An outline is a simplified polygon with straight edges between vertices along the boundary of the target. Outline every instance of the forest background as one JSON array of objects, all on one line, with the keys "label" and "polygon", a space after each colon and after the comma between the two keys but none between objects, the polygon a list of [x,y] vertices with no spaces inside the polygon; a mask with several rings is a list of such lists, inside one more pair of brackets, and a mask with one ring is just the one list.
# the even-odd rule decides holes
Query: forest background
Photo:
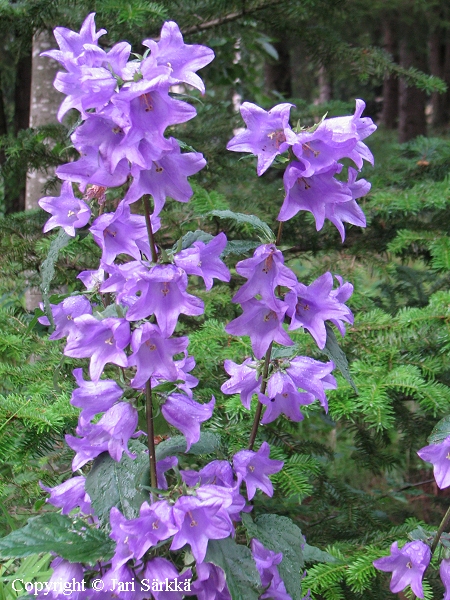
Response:
[{"label": "forest background", "polygon": [[[301,424],[268,425],[264,431],[273,448],[273,457],[285,460],[285,470],[273,479],[277,489],[269,509],[292,517],[311,544],[327,550],[333,561],[316,556],[308,566],[305,589],[311,588],[314,598],[388,598],[387,578],[374,570],[372,563],[395,539],[407,541],[410,531],[437,525],[448,506],[450,495],[436,489],[431,471],[416,455],[437,422],[450,413],[450,247],[448,210],[450,202],[450,6],[443,0],[394,0],[389,3],[368,0],[184,1],[105,0],[80,2],[42,1],[0,2],[0,212],[0,249],[3,258],[0,288],[0,537],[22,526],[29,517],[49,509],[38,482],[53,486],[69,477],[71,456],[62,440],[76,425],[77,411],[69,403],[73,383],[71,372],[81,362],[63,357],[59,342],[50,342],[31,305],[53,234],[41,234],[46,213],[32,208],[42,195],[54,194],[56,182],[51,169],[75,156],[69,138],[73,117],[58,125],[55,117],[60,99],[51,89],[55,69],[47,59],[38,64],[39,51],[54,46],[51,29],[58,25],[78,29],[86,14],[95,10],[98,26],[108,30],[108,45],[125,38],[139,52],[141,39],[157,34],[165,19],[177,20],[187,42],[212,46],[217,58],[202,74],[207,83],[207,95],[194,99],[199,118],[183,127],[183,140],[206,156],[209,167],[195,178],[195,195],[187,210],[172,205],[160,238],[168,248],[181,236],[200,227],[215,234],[222,230],[235,241],[257,235],[249,225],[205,214],[217,209],[256,214],[274,227],[282,195],[280,173],[275,170],[256,180],[252,160],[239,160],[224,149],[235,128],[242,125],[236,107],[239,100],[255,102],[267,109],[283,100],[295,103],[294,118],[309,126],[323,117],[353,113],[355,98],[362,98],[380,129],[367,141],[375,156],[375,168],[365,167],[363,175],[372,182],[372,191],[361,203],[369,222],[366,230],[349,226],[344,246],[330,224],[318,236],[311,215],[302,215],[285,227],[282,240],[289,265],[306,284],[328,269],[341,275],[356,286],[350,305],[357,318],[341,345],[349,361],[352,384],[341,376],[338,390],[329,393],[329,414],[325,417],[312,406]],[[228,436],[231,447],[239,448],[253,416],[244,414],[238,397],[225,397],[219,390],[226,377],[222,362],[241,353],[243,347],[224,332],[224,323],[237,316],[229,298],[241,280],[234,272],[231,288],[220,285],[202,296],[207,312],[201,317],[183,319],[196,358],[200,400],[215,395],[220,408],[208,428]],[[52,286],[56,299],[77,289],[76,273],[96,265],[98,250],[82,233],[60,253]],[[0,577],[0,599],[16,597],[2,581],[14,569],[47,577],[49,556],[4,562]],[[295,341],[306,354],[325,360],[307,334],[298,334]],[[429,577],[424,587],[428,598],[441,597],[440,581]]]}]

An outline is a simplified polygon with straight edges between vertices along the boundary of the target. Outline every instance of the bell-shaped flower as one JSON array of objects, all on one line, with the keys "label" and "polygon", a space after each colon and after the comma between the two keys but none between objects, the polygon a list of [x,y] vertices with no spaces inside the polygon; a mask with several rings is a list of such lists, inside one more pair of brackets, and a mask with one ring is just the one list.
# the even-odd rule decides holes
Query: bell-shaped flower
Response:
[{"label": "bell-shaped flower", "polygon": [[233,526],[223,506],[220,498],[214,501],[210,500],[205,501],[193,496],[181,496],[176,502],[173,508],[174,519],[178,530],[172,541],[171,550],[177,550],[189,543],[192,553],[197,562],[203,562],[206,554],[209,539],[222,539],[230,536],[233,532]]},{"label": "bell-shaped flower", "polygon": [[[67,298],[57,305],[50,304],[52,314],[55,326],[55,329],[49,337],[50,340],[60,339],[64,337],[70,338],[76,336],[79,331],[74,319],[83,315],[92,315],[92,308],[90,302],[85,296],[72,296]],[[38,322],[49,327],[51,321],[45,316],[38,318]],[[43,303],[41,307],[43,310]]]},{"label": "bell-shaped flower", "polygon": [[168,485],[165,473],[178,465],[178,458],[175,456],[169,456],[156,462],[157,483],[158,489],[164,490],[168,489]]},{"label": "bell-shaped flower", "polygon": [[237,291],[232,300],[234,303],[243,303],[259,295],[264,302],[273,310],[278,310],[279,302],[275,295],[274,291],[277,286],[287,287],[292,290],[297,284],[297,278],[291,269],[284,265],[284,258],[282,252],[276,248],[275,244],[268,244],[258,247],[255,251],[253,257],[237,263],[236,268],[237,273],[249,280]]},{"label": "bell-shaped flower", "polygon": [[166,500],[162,500],[149,505],[146,501],[142,504],[138,518],[125,522],[120,524],[120,528],[128,537],[127,544],[135,559],[140,559],[150,547],[154,546],[159,542],[167,539],[177,532],[178,528],[175,524],[173,516],[173,507]]},{"label": "bell-shaped flower", "polygon": [[56,227],[61,227],[69,235],[73,237],[77,234],[74,229],[84,227],[89,221],[91,213],[89,206],[82,200],[74,196],[71,182],[66,181],[62,184],[60,197],[44,197],[37,202],[41,208],[52,215],[43,228],[44,233]]},{"label": "bell-shaped flower", "polygon": [[433,467],[434,477],[439,488],[442,489],[446,488],[450,486],[450,435],[441,442],[442,443],[429,445],[416,452],[422,460],[432,463]]},{"label": "bell-shaped flower", "polygon": [[47,56],[59,62],[65,67],[65,61],[68,60],[72,62],[77,59],[81,59],[85,51],[85,45],[98,45],[98,40],[102,35],[106,34],[106,30],[102,29],[97,32],[95,28],[95,13],[90,13],[83,22],[79,34],[73,31],[63,27],[56,27],[53,32],[56,40],[59,46],[60,50],[49,50],[41,53],[41,56]]},{"label": "bell-shaped flower", "polygon": [[199,471],[187,470],[179,471],[183,480],[188,486],[193,487],[200,483],[204,486],[205,485],[212,484],[217,486],[232,487],[235,483],[233,472],[230,464],[228,461],[220,460],[214,460],[208,464]]},{"label": "bell-shaped flower", "polygon": [[269,586],[272,580],[278,573],[277,565],[281,562],[283,557],[282,553],[276,553],[269,549],[265,548],[263,544],[255,538],[251,542],[251,549],[253,558],[255,561],[256,567],[260,575],[262,587],[266,587]]},{"label": "bell-shaped flower", "polygon": [[213,283],[213,278],[228,282],[230,279],[230,273],[227,267],[220,259],[220,255],[225,248],[227,241],[226,235],[222,232],[206,243],[201,241],[197,241],[189,248],[174,255],[175,264],[185,270],[188,275],[196,275],[202,277],[207,290],[211,290]]},{"label": "bell-shaped flower", "polygon": [[330,204],[325,204],[325,218],[331,221],[337,228],[341,236],[343,242],[345,238],[345,231],[343,223],[345,222],[362,227],[366,227],[366,219],[362,210],[356,202],[356,199],[364,196],[369,192],[371,185],[367,180],[363,179],[356,181],[357,171],[349,166],[348,173],[348,181],[346,186],[351,195],[352,199],[346,202]]},{"label": "bell-shaped flower", "polygon": [[[308,357],[299,356],[293,359],[289,359],[289,366],[285,368],[285,372],[291,379],[296,387],[302,389],[311,394],[320,401],[325,410],[329,409],[325,393],[326,389],[337,389],[337,384],[335,378],[331,374],[336,365],[331,361],[324,363]],[[270,382],[273,376],[269,379],[268,386],[268,390],[271,390],[272,383]],[[278,387],[278,379],[274,379],[275,382]]]},{"label": "bell-shaped flower", "polygon": [[109,318],[100,321],[90,315],[85,315],[74,319],[79,332],[77,336],[69,338],[64,351],[64,355],[76,358],[91,358],[90,367],[90,376],[93,381],[98,381],[106,363],[112,363],[124,367],[128,367],[128,359],[123,349],[129,344],[131,336],[129,323],[125,319]]},{"label": "bell-shaped flower", "polygon": [[90,421],[96,414],[108,411],[121,397],[124,390],[113,380],[100,380],[96,382],[89,381],[85,381],[83,377],[83,372],[81,368],[78,368],[73,371],[78,387],[74,390],[70,401],[72,405],[82,409],[79,418],[80,425],[82,426]]},{"label": "bell-shaped flower", "polygon": [[215,403],[214,396],[208,404],[201,404],[182,394],[174,393],[168,396],[161,409],[164,417],[168,423],[180,431],[185,436],[187,444],[187,450],[189,450],[192,444],[200,440],[200,427],[201,423],[211,418]]},{"label": "bell-shaped flower", "polygon": [[55,506],[62,509],[61,514],[69,514],[74,508],[79,507],[81,512],[87,515],[91,513],[91,504],[89,495],[85,491],[85,476],[78,476],[67,480],[61,484],[52,488],[47,487],[40,483],[41,488],[50,494],[50,498],[45,501]]},{"label": "bell-shaped flower", "polygon": [[[137,260],[141,260],[141,251],[144,251],[148,256],[152,256],[149,247],[147,230],[144,216],[130,214],[130,207],[122,201],[117,209],[114,213],[104,213],[95,220],[90,229],[94,239],[102,250],[102,261],[106,264],[111,264],[115,259],[118,254],[127,254],[133,257]],[[152,216],[151,223],[153,232],[157,232],[160,227],[160,219]]]},{"label": "bell-shaped flower", "polygon": [[202,94],[206,91],[203,82],[196,72],[210,63],[214,58],[214,53],[209,47],[198,45],[188,45],[184,43],[183,37],[177,24],[173,21],[165,22],[161,30],[160,40],[156,42],[150,39],[143,41],[143,45],[151,49],[151,57],[155,59],[158,65],[170,66],[170,84],[186,83],[200,90]]},{"label": "bell-shaped flower", "polygon": [[88,291],[97,291],[104,280],[105,274],[104,268],[100,268],[96,270],[88,270],[80,272],[76,279],[80,279],[85,286]]},{"label": "bell-shaped flower", "polygon": [[83,596],[85,569],[81,563],[70,562],[59,557],[57,557],[51,562],[50,566],[53,571],[51,576],[47,584],[48,589],[35,595],[42,600],[43,598],[62,599],[66,598],[69,591],[71,600],[81,600]]},{"label": "bell-shaped flower", "polygon": [[348,202],[352,200],[352,195],[346,185],[334,178],[335,174],[340,172],[342,165],[336,163],[326,170],[310,177],[304,177],[302,163],[293,162],[288,165],[284,175],[284,184],[286,192],[286,196],[278,216],[278,221],[286,221],[292,218],[302,209],[312,213],[316,222],[316,229],[321,230],[324,224],[326,205]]},{"label": "bell-shaped flower", "polygon": [[396,594],[402,591],[409,585],[416,596],[420,598],[424,598],[422,583],[423,574],[428,566],[431,558],[431,552],[429,547],[422,541],[416,540],[406,544],[399,550],[397,542],[392,543],[390,555],[373,561],[373,565],[379,570],[388,572],[392,572],[392,578],[390,584],[390,589],[392,593]]},{"label": "bell-shaped flower", "polygon": [[270,452],[270,446],[264,441],[257,453],[251,450],[243,450],[238,452],[233,459],[233,464],[235,472],[247,486],[247,494],[249,501],[253,498],[258,488],[271,497],[273,494],[273,487],[268,475],[279,472],[283,467],[283,462],[269,458]]},{"label": "bell-shaped flower", "polygon": [[176,381],[178,378],[178,370],[172,356],[185,351],[188,345],[189,341],[187,337],[174,338],[167,338],[162,335],[159,327],[146,322],[138,328],[134,330],[131,340],[131,347],[134,353],[129,357],[128,366],[137,366],[137,372],[131,383],[132,387],[138,388],[142,388],[151,377],[160,377],[168,381]]},{"label": "bell-shaped flower", "polygon": [[110,455],[115,461],[119,462],[123,452],[132,458],[136,458],[128,449],[128,441],[134,435],[138,421],[137,410],[128,403],[120,402],[109,409],[96,424],[86,424],[77,428],[77,434],[83,436],[82,439],[66,434],[66,442],[76,453],[72,465],[73,470],[77,470],[104,451],[108,451]]},{"label": "bell-shaped flower", "polygon": [[[167,141],[173,148],[169,151],[164,151],[158,159],[154,159],[144,168],[136,164],[132,166],[131,171],[133,181],[124,199],[128,204],[134,202],[149,193],[153,198],[154,206],[154,216],[159,215],[165,203],[167,196],[185,204],[192,197],[193,191],[187,178],[201,170],[207,164],[202,154],[194,152],[182,153],[178,143],[173,137]],[[147,147],[143,146],[144,154]]]},{"label": "bell-shaped flower", "polygon": [[[258,157],[257,173],[259,177],[269,168],[276,156],[285,152],[296,138],[289,125],[289,114],[293,104],[285,103],[276,106],[267,112],[255,104],[244,102],[240,108],[241,115],[247,126],[246,130],[239,133],[228,142],[227,149],[238,152],[250,152]],[[294,140],[289,141],[292,135]]]},{"label": "bell-shaped flower", "polygon": [[226,582],[226,577],[224,571],[213,563],[203,562],[196,565],[197,578],[192,584],[192,590],[196,595],[199,600],[232,600]]},{"label": "bell-shaped flower", "polygon": [[127,312],[126,318],[131,321],[143,319],[154,314],[163,335],[168,336],[172,335],[177,323],[180,314],[199,315],[203,313],[204,305],[200,299],[187,293],[187,277],[185,272],[174,265],[155,265],[150,271],[137,282],[134,291],[140,293],[138,300]]},{"label": "bell-shaped flower", "polygon": [[272,375],[267,386],[265,394],[258,394],[259,401],[267,407],[264,413],[261,423],[266,424],[275,420],[281,414],[285,414],[291,421],[298,422],[304,418],[298,406],[311,404],[315,399],[314,394],[298,392],[297,388],[289,376],[279,371]]},{"label": "bell-shaped flower", "polygon": [[326,342],[326,336],[325,320],[331,320],[335,323],[339,323],[339,330],[346,332],[342,321],[353,324],[353,314],[347,306],[339,301],[333,291],[333,275],[329,271],[307,286],[299,282],[294,291],[290,292],[284,297],[289,306],[286,314],[291,317],[290,331],[303,327],[310,332],[320,349],[324,349]]},{"label": "bell-shaped flower", "polygon": [[444,600],[450,600],[450,559],[444,558],[440,565],[440,577],[445,589],[445,593],[443,599]]},{"label": "bell-shaped flower", "polygon": [[275,341],[286,346],[290,346],[294,344],[283,328],[284,317],[288,308],[287,304],[279,300],[275,300],[273,309],[267,306],[263,301],[252,299],[242,304],[243,314],[232,321],[225,327],[225,331],[230,334],[238,336],[248,335],[251,339],[252,347],[254,353],[257,359],[261,359],[266,352],[271,342]]},{"label": "bell-shaped flower", "polygon": [[248,358],[240,365],[239,365],[228,359],[224,361],[224,369],[231,377],[221,387],[221,391],[225,394],[235,394],[239,393],[243,406],[249,410],[251,401],[253,394],[258,392],[260,388],[262,380],[262,376],[257,374],[257,362]]},{"label": "bell-shaped flower", "polygon": [[[185,597],[184,591],[190,596],[191,586],[192,572],[190,568],[180,574],[169,560],[161,557],[157,557],[147,561],[141,580],[147,580],[147,585],[152,587],[145,592],[144,598],[148,598],[150,590],[152,597],[156,600],[183,600]],[[167,589],[170,584],[171,590]]]},{"label": "bell-shaped flower", "polygon": [[107,188],[120,186],[126,181],[130,173],[130,167],[128,162],[124,157],[117,165],[113,173],[110,172],[108,163],[100,154],[98,147],[94,146],[89,146],[84,148],[81,154],[81,158],[76,161],[70,162],[60,166],[56,170],[56,174],[60,179],[79,183],[79,187],[81,191],[85,190],[87,185],[90,184]]}]

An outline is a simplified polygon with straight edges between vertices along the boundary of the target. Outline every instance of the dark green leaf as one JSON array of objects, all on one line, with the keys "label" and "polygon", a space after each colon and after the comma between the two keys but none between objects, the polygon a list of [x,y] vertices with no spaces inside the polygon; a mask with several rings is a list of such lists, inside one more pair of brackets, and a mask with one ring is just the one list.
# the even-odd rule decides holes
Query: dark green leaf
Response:
[{"label": "dark green leaf", "polygon": [[95,512],[102,524],[108,525],[110,511],[113,506],[117,507],[128,520],[138,517],[140,507],[145,500],[149,501],[149,493],[142,488],[150,483],[149,473],[149,459],[147,449],[145,445],[136,440],[130,440],[129,445],[130,450],[137,455],[134,460],[123,454],[121,461],[116,463],[106,451],[96,458],[86,480],[86,491],[89,495]]},{"label": "dark green leaf", "polygon": [[115,544],[103,531],[90,527],[83,519],[73,520],[70,517],[55,513],[49,513],[30,519],[25,527],[14,531],[0,540],[0,557],[5,558],[20,558],[34,554],[45,552],[53,552],[71,562],[80,562],[92,564],[98,561],[109,560],[113,554]]},{"label": "dark green leaf", "polygon": [[259,246],[259,243],[257,242],[245,240],[233,240],[228,242],[226,246],[221,255],[223,257],[225,257],[232,254],[239,255],[247,254]]},{"label": "dark green leaf", "polygon": [[327,552],[323,551],[318,548],[314,546],[310,546],[309,544],[305,544],[303,548],[303,557],[306,562],[322,562],[320,563],[329,562],[336,562],[336,558]]},{"label": "dark green leaf", "polygon": [[[192,445],[188,452],[190,454],[198,455],[215,453],[220,446],[221,441],[219,435],[211,432],[201,432],[200,440],[196,443]],[[184,436],[174,436],[158,444],[156,448],[156,457],[158,461],[169,456],[179,453],[186,453],[187,444]]]},{"label": "dark green leaf", "polygon": [[359,394],[356,386],[350,374],[348,362],[345,354],[338,344],[335,334],[331,326],[327,322],[325,324],[327,335],[326,345],[323,351],[328,357],[329,359],[333,361],[343,376],[353,388],[356,394]]},{"label": "dark green leaf", "polygon": [[213,237],[212,235],[202,230],[197,230],[195,231],[186,233],[182,238],[175,243],[172,249],[173,253],[189,248],[193,243],[197,241],[201,241],[205,243],[209,242]]},{"label": "dark green leaf", "polygon": [[241,224],[243,223],[248,224],[261,236],[261,238],[267,242],[272,243],[276,240],[273,232],[269,226],[257,216],[234,212],[229,210],[212,210],[206,215],[215,216],[221,219],[229,219]]},{"label": "dark green leaf", "polygon": [[437,423],[433,429],[428,439],[429,444],[438,444],[444,441],[450,434],[450,416],[446,416]]},{"label": "dark green leaf", "polygon": [[245,546],[239,545],[231,538],[217,540],[210,540],[208,544],[208,548],[205,560],[214,564],[222,568],[225,573],[227,585],[233,600],[257,600],[261,592],[260,579],[250,550]]},{"label": "dark green leaf", "polygon": [[55,272],[55,265],[57,261],[60,250],[66,246],[72,238],[61,228],[58,234],[51,243],[49,251],[47,256],[40,267],[41,277],[41,288],[45,310],[45,312],[53,328],[54,327],[54,323],[48,296],[51,282],[52,282]]},{"label": "dark green leaf", "polygon": [[304,558],[302,548],[304,542],[304,538],[299,528],[287,517],[273,514],[261,515],[253,522],[249,515],[243,513],[242,520],[250,538],[257,538],[264,546],[273,551],[283,553],[283,559],[278,566],[279,572],[288,592],[291,596],[293,600],[301,600],[301,571],[304,566]]}]

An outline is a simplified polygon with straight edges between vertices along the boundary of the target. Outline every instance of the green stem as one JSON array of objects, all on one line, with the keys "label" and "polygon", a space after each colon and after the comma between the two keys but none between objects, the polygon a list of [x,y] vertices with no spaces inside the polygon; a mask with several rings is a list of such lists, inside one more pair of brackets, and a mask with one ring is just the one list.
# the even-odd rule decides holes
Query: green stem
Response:
[{"label": "green stem", "polygon": [[[252,450],[254,445],[261,416],[263,406],[261,402],[258,402],[258,406],[256,411],[249,442],[249,450]],[[267,383],[267,378],[270,362],[271,357],[271,353],[273,342],[271,342],[266,353],[262,376],[262,380],[261,384],[260,393],[264,394],[266,389]]]},{"label": "green stem", "polygon": [[149,242],[152,258],[152,262],[156,263],[158,259],[157,255],[156,246],[151,224],[150,211],[150,205],[149,200],[147,195],[144,195],[143,198],[144,209],[145,219],[148,234]]},{"label": "green stem", "polygon": [[147,431],[147,441],[149,453],[150,477],[151,487],[155,489],[157,486],[156,461],[156,454],[154,436],[153,406],[152,401],[152,393],[150,379],[146,383],[145,391],[146,399],[146,409]]}]

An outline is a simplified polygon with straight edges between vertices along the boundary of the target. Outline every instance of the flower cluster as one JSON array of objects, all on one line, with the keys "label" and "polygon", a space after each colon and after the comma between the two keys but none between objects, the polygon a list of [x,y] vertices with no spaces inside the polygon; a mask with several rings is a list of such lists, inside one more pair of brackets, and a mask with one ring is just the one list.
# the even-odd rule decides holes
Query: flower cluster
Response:
[{"label": "flower cluster", "polygon": [[247,126],[246,130],[237,134],[228,144],[228,150],[240,152],[250,152],[258,157],[257,174],[261,175],[268,169],[277,155],[289,150],[291,158],[284,175],[284,185],[286,196],[278,217],[279,221],[288,221],[302,209],[311,212],[315,218],[317,231],[322,229],[325,219],[330,220],[338,229],[344,242],[345,237],[344,222],[364,227],[366,223],[365,216],[355,200],[367,194],[370,189],[370,183],[363,179],[356,181],[357,170],[351,166],[348,170],[348,178],[346,184],[334,177],[342,172],[343,166],[339,161],[345,158],[351,159],[359,171],[362,167],[364,159],[373,164],[373,157],[369,149],[362,141],[377,128],[369,117],[361,118],[365,105],[362,100],[357,100],[355,114],[351,117],[340,117],[323,120],[318,126],[296,132],[289,126],[289,113],[293,105],[286,103],[274,107],[268,112],[253,104],[246,102],[241,106],[241,114]]},{"label": "flower cluster", "polygon": [[[70,137],[81,158],[58,168],[57,175],[64,181],[60,196],[41,198],[40,206],[51,214],[44,231],[59,227],[72,237],[78,228],[87,227],[102,253],[99,268],[78,275],[86,288],[85,294],[72,296],[50,307],[54,328],[51,339],[66,339],[65,356],[89,360],[89,379],[85,379],[81,367],[73,372],[77,385],[70,402],[81,410],[75,435],[66,435],[66,442],[75,451],[72,467],[76,472],[103,453],[120,462],[124,453],[134,460],[132,439],[146,434],[138,429],[138,404],[145,395],[147,423],[152,422],[152,403],[158,403],[163,419],[185,436],[187,452],[200,438],[200,425],[211,417],[216,399],[201,404],[195,397],[194,358],[188,354],[189,339],[175,333],[180,315],[199,316],[204,312],[203,301],[188,291],[188,276],[201,277],[208,291],[215,280],[230,281],[230,272],[220,257],[228,241],[224,233],[173,252],[163,251],[154,240],[167,197],[187,203],[193,192],[187,179],[206,164],[199,152],[182,152],[177,139],[166,136],[166,129],[195,117],[194,107],[172,97],[173,85],[189,85],[204,93],[204,84],[196,72],[213,60],[213,51],[201,45],[186,45],[176,23],[164,23],[159,41],[144,40],[148,52],[136,60],[128,43],[120,42],[107,51],[98,45],[104,30],[97,31],[92,13],[77,33],[60,27],[54,31],[60,49],[44,52],[66,69],[57,75],[54,86],[66,95],[58,114],[60,120],[72,108],[80,113],[80,124]],[[133,519],[114,506],[109,513],[110,535],[116,546],[112,559],[93,567],[55,559],[53,577],[64,580],[99,577],[105,590],[117,582],[176,579],[185,582],[195,574],[192,590],[200,600],[227,600],[231,598],[223,569],[207,560],[208,543],[234,536],[236,525],[258,491],[273,496],[272,475],[282,470],[283,462],[271,459],[269,445],[263,440],[256,452],[253,439],[248,450],[240,450],[229,460],[214,460],[198,471],[179,469],[176,455],[156,460],[150,425],[147,431],[152,489]],[[304,418],[299,408],[317,400],[327,409],[326,390],[336,388],[332,361],[324,363],[302,355],[279,359],[270,357],[273,345],[293,346],[289,331],[304,327],[322,350],[326,343],[326,321],[335,325],[343,336],[353,316],[346,304],[353,286],[327,272],[308,286],[299,282],[274,242],[258,247],[253,256],[238,263],[235,271],[247,281],[232,298],[244,311],[225,328],[232,335],[249,335],[255,358],[247,358],[241,365],[225,360],[225,368],[231,378],[221,386],[225,394],[239,393],[245,408],[250,408],[252,396],[257,395],[259,407],[267,406],[261,424],[271,423],[282,414],[295,422]],[[361,169],[363,159],[373,160],[363,140],[375,127],[370,119],[360,118],[365,104],[358,100],[355,116],[324,121],[314,130],[295,132],[288,125],[290,105],[282,104],[268,112],[245,102],[241,110],[249,129],[230,140],[230,150],[250,151],[258,156],[258,174],[265,172],[277,154],[289,150],[291,159],[285,174],[286,197],[278,220],[286,220],[302,209],[313,211],[319,228],[328,217],[344,235],[342,221],[363,225],[365,220],[355,200],[368,191],[368,182],[356,181],[356,170],[350,167],[347,184],[333,177],[343,169],[338,160],[348,157]],[[255,538],[251,549],[261,580],[261,599],[286,600],[290,598],[277,568],[283,556],[266,548]],[[49,501],[65,514],[75,511],[90,524],[97,522],[82,474],[51,489]],[[126,586],[110,596],[125,600],[143,600],[147,595]],[[123,186],[123,197],[114,208],[108,198],[110,188]],[[176,552],[184,550],[193,555],[188,568],[181,568]],[[183,593],[151,591],[154,598],[183,598]],[[76,594],[80,600],[96,597],[91,587]],[[130,206],[142,199],[144,216]],[[75,196],[73,184],[77,184],[82,198]],[[50,325],[48,317],[40,317],[43,324]]]}]

